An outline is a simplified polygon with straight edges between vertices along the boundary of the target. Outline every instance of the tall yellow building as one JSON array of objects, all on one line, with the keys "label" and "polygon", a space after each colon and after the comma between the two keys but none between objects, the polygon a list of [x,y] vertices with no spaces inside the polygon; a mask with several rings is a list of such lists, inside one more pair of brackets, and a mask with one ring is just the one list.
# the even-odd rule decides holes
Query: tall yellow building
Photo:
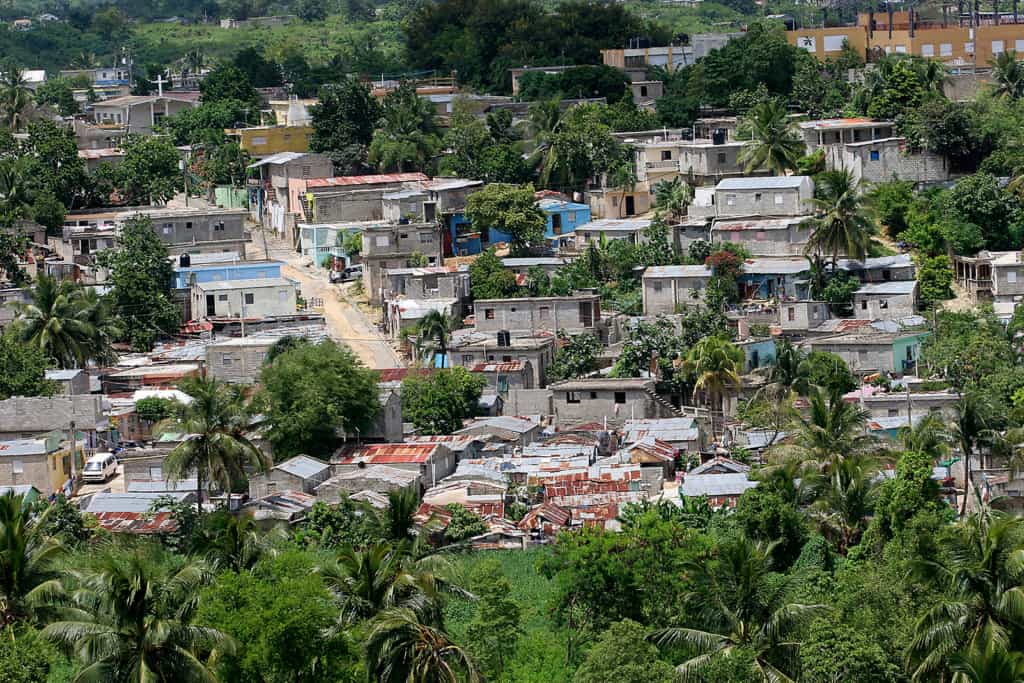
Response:
[{"label": "tall yellow building", "polygon": [[874,14],[874,31],[870,27],[870,14],[860,14],[856,26],[799,29],[787,32],[788,42],[804,49],[822,60],[838,55],[845,42],[859,54],[866,55],[874,49],[889,54],[905,54],[940,60],[950,66],[988,66],[990,60],[1000,53],[1013,49],[1024,58],[1024,24],[987,24],[971,28],[918,21],[912,36],[907,12],[895,12],[890,31],[888,15],[884,13]]}]

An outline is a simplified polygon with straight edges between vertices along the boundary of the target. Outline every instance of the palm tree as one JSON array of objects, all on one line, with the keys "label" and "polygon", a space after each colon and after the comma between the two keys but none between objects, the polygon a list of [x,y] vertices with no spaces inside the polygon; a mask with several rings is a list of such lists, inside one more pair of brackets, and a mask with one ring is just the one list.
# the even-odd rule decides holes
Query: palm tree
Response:
[{"label": "palm tree", "polygon": [[0,224],[6,225],[13,224],[16,220],[28,217],[30,208],[32,204],[32,172],[30,168],[31,159],[28,155],[15,158],[11,157],[0,159]]},{"label": "palm tree", "polygon": [[930,413],[925,416],[915,425],[909,425],[902,427],[899,431],[899,441],[905,451],[916,452],[927,455],[933,460],[939,460],[948,454],[952,440],[952,436],[942,415],[937,413]]},{"label": "palm tree", "polygon": [[655,196],[655,206],[656,214],[663,215],[670,220],[678,221],[686,214],[687,209],[693,198],[693,190],[690,185],[678,176],[668,180],[664,180],[656,184],[654,188]]},{"label": "palm tree", "polygon": [[628,160],[623,160],[614,165],[608,173],[608,183],[609,187],[618,188],[620,192],[619,204],[618,208],[619,218],[623,218],[623,212],[625,205],[625,196],[627,192],[631,192],[636,189],[637,177],[635,167],[632,161]]},{"label": "palm tree", "polygon": [[24,340],[50,357],[62,368],[82,367],[92,358],[103,358],[109,354],[109,347],[100,348],[102,339],[108,332],[101,332],[93,327],[93,321],[104,315],[95,308],[88,308],[96,301],[92,297],[84,299],[84,290],[69,281],[58,281],[46,275],[40,275],[34,286],[29,289],[30,303],[16,302],[11,304],[19,314],[17,318]]},{"label": "palm tree", "polygon": [[50,506],[41,514],[37,516],[31,513],[23,496],[10,492],[0,497],[0,610],[5,624],[30,616],[33,607],[56,588],[57,567],[56,560],[64,553],[64,546],[57,540],[47,535],[46,530],[48,519],[54,507]]},{"label": "palm tree", "polygon": [[787,340],[776,343],[775,363],[771,367],[769,374],[769,392],[774,395],[787,396],[793,391],[804,397],[811,391],[810,372],[806,362],[807,354]]},{"label": "palm tree", "polygon": [[813,231],[806,247],[806,253],[831,254],[834,270],[841,252],[854,259],[864,259],[874,227],[859,192],[859,184],[850,170],[844,169],[824,172],[819,178],[818,188],[820,196],[814,199],[816,214],[808,222]]},{"label": "palm tree", "polygon": [[246,418],[240,390],[223,384],[212,378],[191,378],[181,383],[181,389],[191,396],[192,400],[184,409],[182,415],[171,423],[187,437],[169,453],[165,461],[165,469],[171,481],[179,481],[195,473],[197,481],[197,511],[201,514],[203,492],[209,483],[216,482],[224,491],[230,491],[232,483],[244,479],[243,464],[251,464],[258,471],[264,471],[272,465],[270,458],[245,437]]},{"label": "palm tree", "polygon": [[801,418],[802,426],[796,437],[795,449],[800,460],[806,466],[820,472],[828,472],[843,460],[868,453],[873,445],[873,440],[864,434],[865,423],[869,413],[854,404],[848,403],[837,393],[826,394],[824,390],[819,389],[810,393],[808,415]]},{"label": "palm tree", "polygon": [[952,426],[952,435],[964,459],[965,482],[964,495],[959,515],[963,517],[966,512],[967,501],[972,485],[972,459],[979,441],[989,434],[992,420],[995,413],[995,408],[987,394],[974,390],[962,395],[958,403],[956,420]]},{"label": "palm tree", "polygon": [[218,511],[205,520],[193,545],[194,552],[205,557],[216,570],[224,569],[239,573],[250,570],[264,555],[274,555],[269,542],[274,535],[260,532],[250,514],[237,515],[222,511]]},{"label": "palm tree", "polygon": [[432,310],[427,312],[419,322],[417,327],[420,338],[436,340],[438,352],[442,357],[443,367],[451,367],[447,354],[449,337],[454,325],[454,321],[448,313],[438,310]]},{"label": "palm tree", "polygon": [[532,142],[533,149],[527,161],[530,166],[539,170],[539,184],[545,187],[550,186],[552,178],[564,179],[564,164],[553,143],[555,136],[560,129],[563,115],[559,98],[555,97],[547,100],[539,100],[531,104],[528,110],[528,117],[525,123],[525,133]]},{"label": "palm tree", "polygon": [[777,100],[769,100],[758,104],[750,109],[745,120],[745,126],[749,128],[750,142],[744,146],[739,155],[739,162],[744,164],[746,174],[763,168],[775,175],[784,175],[787,170],[795,168],[797,161],[804,153],[804,144],[788,117],[785,107]]},{"label": "palm tree", "polygon": [[154,681],[217,680],[204,660],[212,652],[232,654],[236,645],[229,637],[217,630],[191,624],[201,590],[214,576],[203,563],[166,552],[159,545],[141,542],[125,548],[109,544],[94,562],[83,568],[76,567],[65,570],[65,607],[59,620],[51,623],[42,630],[43,635],[79,659],[83,667],[76,676],[75,681],[108,681],[112,683],[148,683]]},{"label": "palm tree", "polygon": [[1015,100],[1024,95],[1024,66],[1017,59],[1015,50],[1008,50],[998,54],[988,62],[991,67],[992,80],[994,85],[993,92],[996,96]]},{"label": "palm tree", "polygon": [[413,516],[418,508],[418,496],[416,491],[410,487],[390,491],[388,495],[389,503],[388,507],[384,513],[384,522],[388,534],[388,538],[395,542],[411,540],[412,536],[412,529],[414,524]]},{"label": "palm tree", "polygon": [[956,533],[948,543],[949,547],[935,559],[921,560],[915,566],[916,575],[935,581],[945,592],[945,598],[925,613],[918,622],[909,651],[911,661],[917,664],[913,674],[914,680],[931,680],[937,672],[949,667],[956,653],[972,650],[984,651],[991,646],[999,650],[1012,650],[1019,641],[1021,625],[1024,621],[1024,531],[1024,521],[983,506],[959,523]]},{"label": "palm tree", "polygon": [[877,469],[869,467],[864,457],[845,458],[837,463],[818,486],[818,497],[814,512],[823,535],[833,541],[841,555],[845,555],[849,549],[858,543],[874,504],[875,491],[877,484]]},{"label": "palm tree", "polygon": [[442,627],[425,620],[412,608],[396,608],[385,611],[374,622],[366,642],[366,668],[372,679],[381,683],[475,683],[483,680],[470,656],[451,639]]},{"label": "palm tree", "polygon": [[31,103],[32,99],[32,92],[24,78],[24,72],[14,61],[8,60],[4,66],[3,71],[0,75],[0,115],[2,115],[2,123],[13,132],[21,128],[24,121],[24,113]]},{"label": "palm tree", "polygon": [[1009,651],[989,642],[983,649],[971,648],[952,657],[950,668],[953,673],[952,683],[1024,683],[1024,654],[1014,651]]},{"label": "palm tree", "polygon": [[691,348],[683,364],[684,372],[693,378],[694,396],[702,390],[707,398],[711,419],[712,435],[715,436],[715,409],[723,410],[721,403],[725,395],[731,391],[740,389],[741,384],[740,375],[744,358],[743,351],[722,337],[712,336],[701,340]]},{"label": "palm tree", "polygon": [[699,627],[669,627],[648,636],[660,647],[685,646],[700,653],[680,665],[677,670],[689,679],[715,656],[728,657],[739,647],[752,651],[758,679],[769,682],[790,681],[796,677],[784,672],[794,666],[799,645],[794,636],[804,625],[824,611],[824,606],[784,602],[785,590],[772,576],[772,544],[761,548],[745,537],[738,537],[720,544],[714,562],[705,559],[688,562],[686,572],[693,580],[693,587],[686,597],[687,613],[696,615]]},{"label": "palm tree", "polygon": [[114,341],[122,335],[122,330],[114,311],[111,299],[101,296],[95,288],[81,288],[77,297],[77,304],[80,310],[80,318],[88,325],[88,329],[92,332],[92,337],[88,344],[89,358],[101,366],[112,365],[117,361],[117,355],[112,346]]}]

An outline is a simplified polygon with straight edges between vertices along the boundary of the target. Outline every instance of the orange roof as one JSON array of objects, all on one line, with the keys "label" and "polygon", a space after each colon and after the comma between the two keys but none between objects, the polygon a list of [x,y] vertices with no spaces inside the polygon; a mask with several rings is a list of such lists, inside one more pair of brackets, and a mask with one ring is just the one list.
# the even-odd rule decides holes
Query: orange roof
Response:
[{"label": "orange roof", "polygon": [[305,184],[307,188],[320,187],[366,185],[402,182],[428,181],[428,176],[418,173],[404,173],[338,177],[326,178],[314,178],[306,180]]},{"label": "orange roof", "polygon": [[343,447],[331,460],[332,464],[352,464],[361,461],[371,464],[410,463],[426,463],[432,455],[437,452],[439,445],[434,443],[415,444],[405,443],[396,444],[372,444],[354,447]]}]

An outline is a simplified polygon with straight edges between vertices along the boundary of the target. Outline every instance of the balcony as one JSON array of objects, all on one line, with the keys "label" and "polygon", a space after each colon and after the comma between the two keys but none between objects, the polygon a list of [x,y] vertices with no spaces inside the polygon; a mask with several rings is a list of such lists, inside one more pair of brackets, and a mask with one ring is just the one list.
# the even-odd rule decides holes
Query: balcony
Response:
[{"label": "balcony", "polygon": [[645,167],[649,170],[667,170],[678,169],[679,165],[677,160],[662,160],[660,161],[652,161],[646,162]]}]

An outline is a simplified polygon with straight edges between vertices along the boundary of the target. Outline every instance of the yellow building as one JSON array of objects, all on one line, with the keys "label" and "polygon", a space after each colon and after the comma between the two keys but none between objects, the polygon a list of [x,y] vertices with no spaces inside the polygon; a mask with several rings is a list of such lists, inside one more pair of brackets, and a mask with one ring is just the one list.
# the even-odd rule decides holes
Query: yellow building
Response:
[{"label": "yellow building", "polygon": [[241,148],[254,157],[263,157],[284,152],[292,152],[305,153],[310,151],[310,142],[313,132],[312,126],[304,125],[300,126],[264,126],[234,129],[227,129],[225,133],[236,140]]},{"label": "yellow building", "polygon": [[983,25],[974,28],[951,25],[944,26],[933,22],[918,22],[912,37],[909,28],[909,19],[904,11],[893,15],[892,30],[889,30],[887,13],[874,14],[875,30],[869,30],[869,14],[860,14],[857,26],[799,29],[787,32],[788,43],[805,49],[822,60],[838,55],[846,41],[858,54],[865,55],[876,49],[887,54],[904,54],[937,59],[950,66],[972,66],[987,67],[990,61],[1001,52],[1014,50],[1024,56],[1024,24]]},{"label": "yellow building", "polygon": [[[0,485],[8,486],[31,485],[47,496],[52,493],[69,492],[71,487],[72,466],[70,445],[58,431],[38,438],[20,439],[0,441]],[[76,449],[77,456],[76,469],[80,476],[83,465],[82,451],[80,447]]]}]

